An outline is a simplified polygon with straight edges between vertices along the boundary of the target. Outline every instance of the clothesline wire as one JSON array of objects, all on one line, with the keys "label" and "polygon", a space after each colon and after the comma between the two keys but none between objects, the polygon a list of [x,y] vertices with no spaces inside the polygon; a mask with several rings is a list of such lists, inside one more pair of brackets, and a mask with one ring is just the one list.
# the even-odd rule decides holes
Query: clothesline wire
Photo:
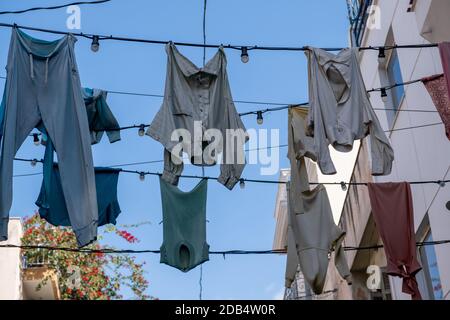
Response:
[{"label": "clothesline wire", "polygon": [[9,14],[19,14],[28,12],[32,11],[43,10],[51,10],[58,9],[74,5],[93,5],[100,4],[112,1],[110,0],[99,0],[97,1],[82,1],[69,3],[61,5],[46,7],[36,7],[15,11],[2,11],[1,10],[0,15]]},{"label": "clothesline wire", "polygon": [[[327,185],[356,185],[356,186],[369,184],[365,182],[346,182],[342,181],[340,182],[308,182],[312,185],[320,185],[318,184]],[[239,181],[242,182],[263,183],[274,184],[285,184],[287,181],[272,180],[252,179],[244,178],[240,178]],[[144,171],[134,170],[118,169],[124,173],[129,173],[143,175],[160,176],[163,174],[159,172]],[[408,183],[412,185],[421,184],[437,184],[442,186],[450,182],[450,180],[429,180],[425,181],[413,181]],[[180,175],[181,178],[199,179],[214,180],[218,180],[217,177],[206,176],[190,175]],[[43,159],[32,159],[16,158],[13,160],[25,162],[43,163]],[[109,167],[114,167],[113,165]]]},{"label": "clothesline wire", "polygon": [[[109,254],[140,254],[145,253],[160,254],[160,250],[156,250],[145,249],[141,250],[123,249],[116,249],[110,248],[98,249],[76,248],[41,245],[20,245],[7,244],[3,245],[0,245],[0,248],[13,248],[25,250],[42,250],[59,251],[76,252],[90,254],[96,254],[100,253]],[[282,248],[278,250],[237,250],[215,251],[209,251],[209,254],[214,255],[246,255],[244,254],[259,255],[284,254],[288,252]],[[383,245],[373,245],[375,246],[351,247],[343,247],[344,251],[369,250],[383,248]],[[440,240],[436,241],[417,242],[415,245],[419,247],[424,246],[438,245],[445,244],[449,244],[450,240]]]},{"label": "clothesline wire", "polygon": [[[233,100],[234,103],[248,104],[261,105],[273,105],[278,107],[262,109],[239,113],[239,116],[255,115],[259,112],[264,113],[275,111],[279,111],[291,108],[299,107],[304,106],[308,106],[310,102],[306,102],[293,104],[274,102],[261,101],[241,100]],[[164,95],[158,94],[144,93],[134,92],[107,90],[109,94],[127,95],[160,98],[164,98]],[[390,90],[396,87],[407,85],[419,82],[421,81],[421,79],[413,80],[401,83],[397,83],[383,87],[373,88],[367,91],[369,93],[384,90]],[[374,110],[385,111],[412,112],[436,113],[439,111],[433,110],[407,109],[381,108],[373,108]],[[6,79],[6,76],[0,76],[1,79]]]},{"label": "clothesline wire", "polygon": [[[15,27],[27,30],[37,31],[47,33],[63,35],[72,34],[72,35],[91,39],[95,36],[100,40],[111,40],[131,42],[155,44],[166,44],[171,41],[155,40],[138,38],[122,37],[110,35],[109,36],[85,33],[72,33],[68,32],[35,27],[23,26],[15,24],[0,23],[0,27],[7,27],[11,28]],[[296,47],[280,46],[261,46],[255,45],[251,46],[247,45],[233,45],[193,43],[185,42],[172,42],[178,46],[183,46],[207,48],[217,48],[221,47],[229,49],[242,50],[243,47],[249,50],[283,51],[304,51],[309,50],[307,46]],[[422,48],[437,47],[439,44],[410,44],[406,45],[376,46],[359,47],[360,50],[378,50],[383,49],[387,50],[398,49],[407,49]],[[346,48],[322,48],[322,50],[329,51],[339,51]]]},{"label": "clothesline wire", "polygon": [[[233,102],[237,103],[248,104],[273,105],[278,107],[262,109],[239,113],[239,116],[256,115],[260,112],[263,114],[269,112],[285,110],[291,108],[302,107],[308,106],[310,102],[306,102],[294,104],[290,104],[274,102],[257,101],[241,100],[234,100]],[[367,91],[368,93],[380,91],[385,90],[390,90],[400,86],[404,86],[423,81],[421,79],[413,80],[401,83],[397,83],[383,87],[373,88]],[[380,111],[412,112],[423,113],[437,113],[437,110],[408,109],[384,108],[373,108],[373,110]],[[107,91],[108,93],[113,94],[125,95],[140,96],[160,98],[164,98],[164,95],[160,94],[140,93],[136,92],[116,91]],[[3,76],[0,76],[3,80],[7,78]]]}]

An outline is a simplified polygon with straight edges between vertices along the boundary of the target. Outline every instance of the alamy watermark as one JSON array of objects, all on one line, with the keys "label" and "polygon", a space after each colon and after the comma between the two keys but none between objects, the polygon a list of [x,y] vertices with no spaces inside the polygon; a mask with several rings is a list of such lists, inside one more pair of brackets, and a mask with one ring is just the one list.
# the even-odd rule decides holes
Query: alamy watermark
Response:
[{"label": "alamy watermark", "polygon": [[[197,165],[232,164],[230,165],[259,164],[261,175],[273,175],[278,173],[280,168],[279,153],[279,129],[250,129],[246,131],[242,129],[230,129],[220,130],[214,128],[203,130],[201,121],[194,121],[194,128],[190,131],[186,129],[177,129],[172,132],[171,137],[171,141],[175,144],[171,150],[171,160],[173,164],[178,165],[182,163],[190,163]],[[186,153],[189,157],[182,157]],[[248,156],[246,156],[245,146],[247,151]]]},{"label": "alamy watermark", "polygon": [[381,269],[379,266],[375,265],[369,265],[367,268],[366,273],[370,275],[367,279],[366,284],[367,287],[370,291],[375,292],[381,289],[381,278],[382,274]]},{"label": "alamy watermark", "polygon": [[81,29],[81,8],[77,5],[72,5],[67,7],[66,11],[69,16],[66,20],[66,25],[67,29],[72,30],[76,29],[79,30]]},{"label": "alamy watermark", "polygon": [[372,5],[368,7],[367,12],[367,16],[368,16],[366,25],[369,30],[380,30],[381,28],[381,10],[379,6],[377,5]]}]

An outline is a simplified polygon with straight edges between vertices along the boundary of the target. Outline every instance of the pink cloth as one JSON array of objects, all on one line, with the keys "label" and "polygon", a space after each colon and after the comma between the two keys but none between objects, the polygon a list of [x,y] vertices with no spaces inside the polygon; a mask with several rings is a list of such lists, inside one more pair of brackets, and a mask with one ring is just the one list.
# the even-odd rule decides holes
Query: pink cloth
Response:
[{"label": "pink cloth", "polygon": [[448,77],[444,76],[444,74],[423,78],[422,80],[432,99],[434,104],[440,115],[443,122],[444,122],[447,137],[450,141],[450,107],[449,88]]},{"label": "pink cloth", "polygon": [[422,269],[417,259],[415,237],[414,230],[413,207],[411,191],[409,183],[404,182],[402,183],[368,183],[369,196],[373,215],[379,233],[383,242],[387,260],[387,273],[394,276],[398,276],[403,278],[402,292],[411,294],[413,300],[421,300],[421,296],[419,291],[417,282],[415,278],[415,274]]}]

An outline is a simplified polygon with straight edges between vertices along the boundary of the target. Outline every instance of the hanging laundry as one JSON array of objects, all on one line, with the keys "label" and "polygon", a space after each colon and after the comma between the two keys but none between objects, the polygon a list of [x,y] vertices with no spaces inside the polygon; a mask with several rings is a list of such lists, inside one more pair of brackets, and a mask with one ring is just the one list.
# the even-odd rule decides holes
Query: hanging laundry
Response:
[{"label": "hanging laundry", "polygon": [[[210,61],[202,69],[196,66],[179,52],[173,43],[169,43],[166,47],[168,58],[165,92],[163,104],[148,129],[147,134],[161,143],[171,156],[175,156],[177,160],[181,160],[181,154],[171,154],[175,146],[179,144],[179,140],[173,141],[172,134],[177,130],[183,129],[191,134],[191,141],[182,141],[184,152],[188,153],[193,164],[202,166],[215,164],[215,159],[202,151],[210,144],[202,139],[209,128],[219,130],[223,138],[223,148],[218,148],[217,154],[222,153],[221,173],[218,181],[231,190],[239,180],[245,165],[245,156],[243,147],[248,138],[245,128],[235,108],[231,94],[226,68],[226,58],[222,46]],[[179,177],[183,169],[182,164],[167,164],[170,159],[166,152],[163,179],[172,184],[177,185]],[[228,138],[227,130],[236,130],[236,136]],[[199,154],[196,149],[201,151]]]},{"label": "hanging laundry", "polygon": [[308,59],[310,111],[308,117],[309,134],[314,137],[314,143],[317,149],[318,164],[323,174],[335,174],[336,170],[332,161],[328,147],[330,143],[337,151],[348,152],[352,150],[354,141],[370,135],[372,164],[372,175],[390,175],[394,158],[394,152],[387,138],[380,125],[377,117],[370,103],[359,67],[357,58],[358,48],[345,49],[335,54],[316,48],[309,47],[305,52]]},{"label": "hanging laundry", "polygon": [[168,183],[160,177],[160,185],[162,202],[163,220],[163,243],[161,247],[161,257],[160,262],[169,265],[182,271],[186,272],[209,260],[209,246],[206,241],[206,210],[207,188],[207,179],[202,179],[195,188],[188,192],[183,192],[177,187]]},{"label": "hanging laundry", "polygon": [[91,143],[94,144],[99,143],[102,137],[105,131],[111,144],[120,140],[120,127],[117,121],[109,107],[106,101],[107,95],[107,91],[97,89],[83,88],[82,92],[85,103],[91,135]]},{"label": "hanging laundry", "polygon": [[[96,144],[100,142],[104,132],[106,132],[110,143],[113,143],[121,140],[120,133],[120,127],[117,121],[109,107],[106,101],[107,91],[97,89],[83,88],[82,93],[85,104],[88,119],[91,138],[91,144]],[[42,122],[36,127],[42,132],[42,143],[46,145],[47,139],[47,133]]]},{"label": "hanging laundry", "polygon": [[439,75],[437,75],[420,79],[426,88],[430,95],[435,106],[438,111],[443,122],[445,126],[446,137],[450,140],[450,104],[449,93],[447,85],[447,81],[443,73]]},{"label": "hanging laundry", "polygon": [[7,67],[7,84],[4,103],[5,109],[1,147],[0,166],[0,240],[7,240],[7,224],[12,201],[12,189],[13,159],[20,146],[32,130],[42,121],[58,153],[62,188],[66,197],[67,208],[70,215],[78,218],[78,242],[81,247],[96,240],[97,234],[98,215],[93,164],[88,124],[74,52],[75,37],[69,34],[56,41],[45,41],[33,38],[15,27],[12,31]]},{"label": "hanging laundry", "polygon": [[314,148],[314,140],[312,137],[306,136],[306,120],[308,113],[308,107],[290,106],[288,110],[288,157],[290,161],[291,169],[291,180],[290,189],[292,202],[291,205],[293,211],[297,214],[304,213],[303,202],[302,203],[301,193],[309,190],[309,184],[305,160],[305,156],[315,161],[317,160]]},{"label": "hanging laundry", "polygon": [[387,273],[393,276],[397,276],[403,278],[403,282],[402,291],[412,295],[412,300],[420,300],[421,296],[419,291],[417,282],[415,278],[415,274],[422,269],[417,259],[416,247],[414,229],[414,218],[412,197],[409,183],[404,182],[402,183],[368,183],[369,196],[373,215],[377,229],[382,239],[387,260]]},{"label": "hanging laundry", "polygon": [[[45,182],[45,172],[39,195],[36,204],[39,208],[39,213],[41,217],[54,226],[72,226],[74,230],[78,230],[80,224],[78,220],[79,215],[71,216],[67,209],[59,171],[58,165],[54,164],[50,174],[50,187]],[[95,167],[95,179],[97,195],[98,213],[98,225],[101,226],[107,224],[116,224],[116,220],[121,211],[117,198],[117,187],[120,169],[100,167]]]},{"label": "hanging laundry", "polygon": [[295,278],[295,274],[298,263],[305,279],[316,295],[322,293],[326,277],[330,255],[333,250],[335,251],[335,264],[338,271],[343,278],[351,285],[351,277],[342,244],[345,234],[334,222],[328,196],[325,187],[321,184],[310,191],[306,191],[302,193],[302,198],[304,209],[304,214],[296,214],[292,209],[291,204],[293,203],[290,192],[291,182],[287,182],[288,204],[288,253],[286,269],[285,284],[288,289]]},{"label": "hanging laundry", "polygon": [[450,101],[449,97],[450,91],[450,42],[439,43],[439,50],[444,74],[437,75],[429,77],[423,78],[422,81],[429,93],[437,110],[438,111],[443,122],[445,127],[446,136],[450,141]]}]

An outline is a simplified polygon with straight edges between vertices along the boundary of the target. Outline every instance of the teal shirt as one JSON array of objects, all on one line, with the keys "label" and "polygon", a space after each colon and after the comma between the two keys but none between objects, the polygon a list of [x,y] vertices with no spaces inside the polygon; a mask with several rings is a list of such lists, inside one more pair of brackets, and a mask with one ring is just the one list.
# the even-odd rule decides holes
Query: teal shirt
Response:
[{"label": "teal shirt", "polygon": [[162,202],[163,220],[163,243],[161,247],[161,258],[160,262],[169,265],[182,271],[186,272],[209,260],[209,246],[206,241],[206,211],[207,189],[207,179],[202,179],[195,188],[188,192],[183,192],[177,187],[166,182],[160,177],[160,185]]}]

